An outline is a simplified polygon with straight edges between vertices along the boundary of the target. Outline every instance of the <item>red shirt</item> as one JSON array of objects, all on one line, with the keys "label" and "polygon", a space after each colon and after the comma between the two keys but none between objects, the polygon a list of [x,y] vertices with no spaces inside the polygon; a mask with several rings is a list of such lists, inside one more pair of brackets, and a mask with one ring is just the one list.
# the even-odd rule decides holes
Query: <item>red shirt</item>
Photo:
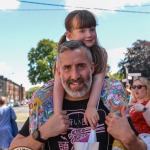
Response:
[{"label": "red shirt", "polygon": [[[150,133],[150,128],[146,122],[146,121],[143,116],[143,112],[133,112],[135,113],[130,113],[130,116],[132,120],[134,126],[137,130],[139,133]],[[140,104],[144,105],[142,106],[144,106],[149,102],[147,101],[144,102]]]}]

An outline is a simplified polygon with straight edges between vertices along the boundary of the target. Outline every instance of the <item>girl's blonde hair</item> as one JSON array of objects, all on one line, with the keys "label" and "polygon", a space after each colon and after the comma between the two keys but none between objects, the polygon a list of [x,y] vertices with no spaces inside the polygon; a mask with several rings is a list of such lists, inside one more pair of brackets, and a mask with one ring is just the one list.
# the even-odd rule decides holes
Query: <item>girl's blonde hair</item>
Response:
[{"label": "girl's blonde hair", "polygon": [[[68,14],[65,20],[65,25],[66,31],[67,31],[71,32],[74,28],[73,27],[73,21],[75,18],[78,23],[78,26],[75,28],[78,29],[87,28],[96,27],[97,23],[96,20],[96,16],[95,18],[94,14],[87,10],[75,10]],[[97,40],[96,42],[90,49],[92,54],[94,65],[95,63],[95,74],[102,72],[106,70],[107,58],[107,53],[105,49],[100,46],[99,45]],[[58,43],[58,51],[59,49],[60,45],[66,41],[67,41],[66,35],[64,34],[61,38],[59,42]],[[59,54],[59,51],[58,52]]]},{"label": "girl's blonde hair", "polygon": [[[142,85],[146,86],[147,93],[145,98],[145,102],[146,101],[150,100],[150,82],[147,78],[143,77],[136,77],[138,78],[134,79],[133,83],[138,80],[139,81],[143,84]],[[134,94],[134,90],[132,90],[132,95],[133,93],[132,97],[133,95],[132,102],[137,102],[137,100]]]}]

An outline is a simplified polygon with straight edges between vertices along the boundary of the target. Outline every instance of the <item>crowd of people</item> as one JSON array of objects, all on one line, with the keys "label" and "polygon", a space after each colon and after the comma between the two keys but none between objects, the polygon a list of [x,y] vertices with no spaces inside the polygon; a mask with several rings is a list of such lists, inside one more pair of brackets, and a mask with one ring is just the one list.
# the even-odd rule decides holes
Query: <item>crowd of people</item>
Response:
[{"label": "crowd of people", "polygon": [[[51,109],[53,109],[52,97],[48,96],[52,91],[52,82],[45,84],[36,94],[43,99],[39,99],[35,96],[30,104],[30,116],[19,133],[15,138],[11,144],[11,150],[15,147],[24,146],[29,147],[32,149],[40,149],[42,145],[44,149],[51,149],[55,150],[62,149],[73,149],[74,142],[77,142],[88,136],[90,132],[90,125],[86,125],[83,120],[84,120],[84,114],[88,101],[90,94],[90,89],[92,85],[92,75],[94,71],[94,66],[91,55],[90,51],[82,42],[73,40],[75,41],[64,42],[60,47],[59,52],[57,59],[58,63],[58,73],[60,76],[61,81],[66,93],[63,100],[63,110],[59,113],[55,113],[48,118],[44,118],[44,114],[50,112]],[[127,149],[133,149],[146,150],[146,145],[138,135],[138,134],[133,127],[131,128],[130,124],[124,114],[125,114],[125,107],[122,107],[122,117],[118,116],[117,117],[114,113],[110,113],[104,105],[102,101],[99,101],[98,109],[98,113],[100,117],[96,128],[97,140],[100,144],[99,145],[99,149],[112,149],[112,145],[114,138],[120,140]],[[38,126],[30,135],[29,127],[33,122],[28,120],[35,120]],[[42,106],[46,108],[43,111]],[[41,125],[40,123],[41,119],[43,121]],[[34,108],[36,103],[37,108]],[[36,112],[37,116],[36,115],[32,112]]]},{"label": "crowd of people", "polygon": [[[104,48],[100,47],[98,43],[96,29],[96,20],[94,15],[90,11],[84,10],[77,10],[68,14],[65,20],[65,24],[66,32],[59,41],[57,58],[54,71],[55,79],[47,82],[39,89],[34,93],[29,103],[29,116],[18,135],[13,139],[11,134],[8,146],[2,146],[0,140],[0,148],[9,148],[11,150],[17,147],[27,147],[36,150],[40,149],[51,150],[49,149],[58,150],[74,150],[74,143],[83,141],[87,143],[91,129],[92,129],[96,132],[97,140],[100,150],[113,150],[113,143],[116,139],[121,142],[123,146],[122,149],[133,150],[145,150],[149,148],[147,143],[141,135],[142,133],[150,134],[150,117],[149,119],[150,111],[150,81],[143,77],[139,77],[134,80],[132,86],[128,85],[127,84],[126,91],[121,88],[117,93],[118,89],[114,89],[116,92],[109,94],[111,87],[117,84],[120,89],[122,83],[105,77],[106,66],[107,62],[107,54]],[[0,103],[0,117],[9,112],[2,111],[2,107],[8,111],[8,108]],[[4,119],[0,121],[0,128],[2,125],[5,119]],[[105,100],[99,96],[102,95],[105,99]],[[115,94],[115,98],[111,96]],[[0,131],[0,139],[2,133]],[[127,118],[127,113],[130,115]],[[127,108],[130,110],[127,112]],[[117,114],[119,110],[119,115]]]}]

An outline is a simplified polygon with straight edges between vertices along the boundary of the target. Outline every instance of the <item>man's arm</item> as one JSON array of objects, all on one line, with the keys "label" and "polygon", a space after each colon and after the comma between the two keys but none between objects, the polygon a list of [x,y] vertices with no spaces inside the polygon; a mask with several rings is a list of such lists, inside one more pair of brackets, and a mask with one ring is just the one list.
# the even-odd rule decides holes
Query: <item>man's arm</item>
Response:
[{"label": "man's arm", "polygon": [[110,113],[106,116],[106,120],[105,122],[107,125],[107,130],[109,134],[110,134],[116,139],[120,140],[124,145],[127,149],[128,150],[146,150],[147,148],[146,144],[144,142],[140,137],[135,135],[135,134],[131,128],[127,119],[125,116],[121,117],[114,115],[116,114]]},{"label": "man's arm", "polygon": [[[69,120],[68,116],[67,116],[65,111],[63,111],[59,114],[54,114],[48,119],[46,123],[39,127],[39,130],[41,134],[41,138],[45,140],[49,139],[48,138],[56,136],[62,133],[66,132],[67,128],[68,130],[69,124]],[[37,141],[32,138],[32,135],[29,135],[26,137],[20,134],[18,134],[14,139],[11,144],[10,147],[11,150],[14,148],[24,146],[30,148],[34,150],[37,150],[41,148],[42,144],[42,143]]]},{"label": "man's arm", "polygon": [[10,150],[13,150],[14,148],[21,147],[27,147],[32,149],[33,150],[37,150],[41,148],[42,145],[43,144],[37,141],[32,138],[32,135],[30,135],[27,137],[25,137],[20,134],[18,134],[13,140],[10,146]]}]

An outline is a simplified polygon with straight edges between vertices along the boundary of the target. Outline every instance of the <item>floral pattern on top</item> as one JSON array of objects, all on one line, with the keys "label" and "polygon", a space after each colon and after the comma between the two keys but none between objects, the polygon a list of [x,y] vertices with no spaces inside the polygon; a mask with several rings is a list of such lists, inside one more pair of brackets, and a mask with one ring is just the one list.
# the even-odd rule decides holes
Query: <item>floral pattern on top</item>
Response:
[{"label": "floral pattern on top", "polygon": [[34,93],[32,97],[29,102],[29,112],[30,132],[31,133],[39,127],[37,126],[40,126],[45,123],[48,119],[53,113],[53,90],[54,80],[51,80],[46,83],[40,88],[35,92]]},{"label": "floral pattern on top", "polygon": [[115,114],[120,116],[120,111],[122,107],[123,104],[127,105],[127,97],[124,86],[123,87],[122,83],[112,78],[107,78],[109,79],[105,79],[103,85],[101,94],[101,98],[105,106],[110,112],[114,112]]}]

